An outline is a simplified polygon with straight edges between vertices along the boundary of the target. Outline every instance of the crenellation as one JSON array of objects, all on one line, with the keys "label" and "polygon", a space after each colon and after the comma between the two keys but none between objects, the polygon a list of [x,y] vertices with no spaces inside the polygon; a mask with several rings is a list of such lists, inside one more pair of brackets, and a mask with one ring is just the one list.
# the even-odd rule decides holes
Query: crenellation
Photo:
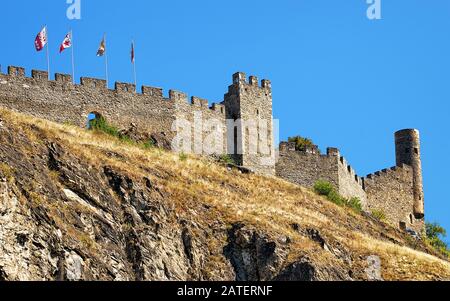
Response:
[{"label": "crenellation", "polygon": [[8,75],[12,77],[26,77],[25,68],[21,67],[13,66],[8,66]]},{"label": "crenellation", "polygon": [[134,84],[118,82],[115,82],[115,91],[119,93],[136,93],[136,87]]},{"label": "crenellation", "polygon": [[32,78],[36,81],[44,82],[48,82],[49,75],[47,71],[36,70],[32,70]]},{"label": "crenellation", "polygon": [[271,82],[272,81],[268,80],[265,79],[261,81],[261,86],[262,88],[271,90],[272,86]]},{"label": "crenellation", "polygon": [[84,87],[85,88],[101,90],[107,90],[107,85],[106,80],[94,78],[85,77],[81,77],[80,80],[80,85]]},{"label": "crenellation", "polygon": [[177,103],[185,103],[187,104],[188,97],[185,93],[174,90],[169,90],[169,99]]},{"label": "crenellation", "polygon": [[233,85],[235,84],[246,83],[246,74],[242,72],[238,72],[234,74],[233,75]]},{"label": "crenellation", "polygon": [[191,104],[196,107],[205,109],[209,107],[209,103],[208,100],[193,96],[192,98],[191,96]]},{"label": "crenellation", "polygon": [[146,86],[143,86],[142,85],[141,90],[142,95],[153,96],[151,97],[159,98],[163,99],[163,90],[162,88]]},{"label": "crenellation", "polygon": [[295,152],[296,150],[296,146],[295,142],[281,142],[279,148],[280,152]]},{"label": "crenellation", "polygon": [[249,84],[252,86],[258,87],[258,78],[255,76],[250,76],[249,79]]},{"label": "crenellation", "polygon": [[70,75],[65,74],[55,73],[55,81],[59,83],[71,83],[72,85],[72,76]]},{"label": "crenellation", "polygon": [[332,156],[339,157],[339,158],[341,157],[339,149],[331,147],[327,148],[327,155],[331,157]]},{"label": "crenellation", "polygon": [[216,112],[224,116],[225,116],[225,106],[221,104],[213,103],[211,107],[211,110]]}]

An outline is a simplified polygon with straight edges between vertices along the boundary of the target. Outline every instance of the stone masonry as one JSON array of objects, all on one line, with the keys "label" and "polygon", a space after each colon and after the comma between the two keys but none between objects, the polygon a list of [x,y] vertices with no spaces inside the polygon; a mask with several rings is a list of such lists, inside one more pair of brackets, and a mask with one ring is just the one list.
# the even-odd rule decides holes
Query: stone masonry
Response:
[{"label": "stone masonry", "polygon": [[339,150],[335,148],[327,148],[327,155],[321,155],[317,146],[309,147],[301,151],[296,151],[294,143],[284,142],[280,144],[279,157],[276,166],[276,175],[293,183],[306,187],[313,188],[317,181],[326,181],[332,184],[342,196],[349,198],[356,197],[360,199],[364,210],[368,212],[383,212],[389,222],[403,229],[411,229],[419,233],[425,229],[423,187],[420,154],[420,139],[418,130],[402,130],[395,134],[397,166],[379,171],[364,177],[359,177],[354,170],[340,154]]},{"label": "stone masonry", "polygon": [[[244,73],[236,73],[223,100],[210,106],[207,100],[192,96],[190,103],[186,94],[170,89],[168,98],[164,97],[162,88],[143,86],[138,94],[135,85],[117,82],[113,90],[108,89],[105,80],[82,77],[79,85],[72,83],[71,75],[55,74],[55,80],[48,80],[48,72],[32,70],[31,77],[27,77],[24,68],[9,66],[7,75],[0,72],[0,106],[37,117],[61,123],[69,123],[83,127],[87,127],[89,115],[101,116],[122,129],[136,128],[152,137],[163,137],[168,141],[173,141],[172,147],[173,151],[201,154],[211,154],[210,149],[214,149],[217,155],[227,154],[233,157],[237,164],[259,173],[275,175],[293,183],[311,188],[319,180],[325,180],[333,184],[341,195],[349,198],[358,197],[366,211],[382,211],[391,223],[420,232],[424,229],[424,204],[419,132],[415,130],[406,130],[396,133],[396,150],[397,166],[375,173],[364,178],[359,177],[336,148],[328,148],[326,155],[321,155],[317,147],[310,147],[302,151],[296,151],[293,143],[281,143],[277,159],[276,155],[273,128],[272,95],[271,81],[265,80],[259,81],[254,75],[247,78]],[[187,133],[188,139],[178,137],[180,132]]]}]

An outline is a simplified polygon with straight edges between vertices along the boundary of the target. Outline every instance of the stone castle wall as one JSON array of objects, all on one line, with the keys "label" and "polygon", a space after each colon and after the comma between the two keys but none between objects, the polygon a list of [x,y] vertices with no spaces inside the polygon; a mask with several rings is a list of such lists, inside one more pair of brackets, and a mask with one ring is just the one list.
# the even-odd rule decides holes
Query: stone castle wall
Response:
[{"label": "stone castle wall", "polygon": [[403,165],[383,170],[367,176],[364,180],[365,191],[367,194],[367,203],[368,211],[379,210],[385,214],[388,221],[394,222],[399,227],[401,222],[407,227],[419,232],[423,230],[425,225],[423,219],[416,219],[414,215],[414,175],[413,168],[407,165]]},{"label": "stone castle wall", "polygon": [[347,198],[356,197],[360,199],[364,210],[370,213],[376,210],[384,213],[388,222],[395,226],[410,228],[419,233],[424,230],[424,218],[417,219],[414,213],[415,194],[414,189],[414,168],[404,164],[369,175],[365,178],[360,178],[336,148],[327,148],[327,155],[321,155],[317,146],[309,147],[301,151],[296,151],[294,143],[283,142],[280,146],[278,162],[276,166],[276,175],[290,182],[309,188],[313,188],[316,182],[320,180],[330,182],[341,195]]},{"label": "stone castle wall", "polygon": [[71,75],[55,74],[55,80],[48,80],[48,72],[33,70],[31,77],[26,77],[24,69],[19,67],[8,67],[8,74],[0,74],[0,93],[1,105],[7,108],[41,118],[61,123],[68,123],[86,128],[90,112],[104,117],[118,127],[128,129],[132,123],[141,130],[151,134],[163,134],[168,140],[172,140],[176,132],[173,128],[174,122],[177,118],[183,118],[189,121],[193,120],[195,114],[200,114],[203,118],[219,120],[224,126],[225,122],[225,110],[223,105],[215,104],[210,108],[205,100],[193,96],[191,103],[187,103],[187,96],[183,93],[171,90],[168,98],[164,98],[162,89],[153,87],[143,86],[140,93],[136,93],[136,89],[133,84],[121,83],[115,83],[115,90],[107,89],[105,80],[82,77],[79,85],[73,85]]},{"label": "stone castle wall", "polygon": [[362,178],[358,176],[353,168],[349,165],[344,157],[340,157],[338,167],[339,189],[339,193],[345,197],[350,198],[355,197],[359,198],[364,209],[368,208],[367,207],[367,198],[366,193],[364,190],[364,183]]},{"label": "stone castle wall", "polygon": [[[26,77],[24,69],[19,67],[8,67],[8,74],[2,74],[0,69],[0,105],[9,109],[41,118],[61,123],[69,123],[83,127],[87,127],[88,117],[91,113],[102,116],[119,127],[126,129],[132,125],[142,131],[163,136],[170,141],[176,141],[177,133],[184,131],[184,125],[177,122],[184,120],[195,126],[187,129],[192,139],[188,152],[211,154],[211,149],[215,149],[214,154],[232,154],[238,164],[260,173],[276,175],[293,183],[306,187],[312,188],[317,181],[324,180],[334,185],[341,195],[348,198],[359,197],[365,210],[382,210],[390,221],[420,231],[424,230],[422,177],[421,170],[419,133],[414,130],[399,131],[396,136],[397,158],[398,167],[376,173],[360,179],[354,170],[340,154],[338,149],[328,148],[326,155],[321,155],[317,146],[309,147],[303,151],[296,151],[293,143],[282,143],[279,151],[278,162],[275,163],[275,147],[274,143],[271,82],[263,79],[260,86],[257,78],[252,76],[247,80],[245,73],[237,73],[233,75],[233,83],[228,89],[223,102],[209,106],[208,101],[197,97],[192,97],[189,103],[186,93],[170,90],[168,98],[164,97],[162,89],[153,87],[143,86],[140,93],[136,93],[136,86],[125,83],[115,83],[114,90],[108,89],[104,80],[82,77],[79,85],[73,85],[71,75],[55,74],[55,80],[48,80],[47,72],[33,70],[30,77]],[[266,132],[258,126],[257,133],[250,133],[248,127],[243,121],[251,121],[268,120]],[[230,129],[229,124],[230,120],[240,124]],[[250,134],[259,136],[256,141],[249,138]],[[256,154],[250,153],[249,149],[256,149]],[[193,123],[200,118],[201,123]]]},{"label": "stone castle wall", "polygon": [[357,176],[354,170],[340,154],[339,150],[335,148],[327,148],[327,155],[321,155],[317,146],[309,147],[302,151],[295,151],[295,143],[281,143],[278,162],[276,166],[276,172],[277,176],[296,184],[312,189],[317,181],[325,181],[331,183],[341,195],[347,198],[358,197],[364,208],[366,205],[366,194],[363,188],[363,179]]},{"label": "stone castle wall", "polygon": [[291,143],[283,143],[280,145],[278,162],[276,166],[276,175],[286,180],[304,187],[312,188],[318,180],[326,181],[334,185],[337,190],[339,188],[338,169],[338,162],[339,158],[329,153],[326,155],[321,155],[316,147],[303,151],[295,151],[295,145]]}]

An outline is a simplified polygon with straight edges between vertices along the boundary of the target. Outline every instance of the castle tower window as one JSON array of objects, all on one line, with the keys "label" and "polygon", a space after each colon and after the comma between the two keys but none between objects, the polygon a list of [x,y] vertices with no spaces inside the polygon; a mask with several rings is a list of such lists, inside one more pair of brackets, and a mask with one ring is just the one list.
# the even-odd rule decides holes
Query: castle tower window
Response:
[{"label": "castle tower window", "polygon": [[417,156],[419,153],[419,149],[418,148],[414,148],[414,151]]}]

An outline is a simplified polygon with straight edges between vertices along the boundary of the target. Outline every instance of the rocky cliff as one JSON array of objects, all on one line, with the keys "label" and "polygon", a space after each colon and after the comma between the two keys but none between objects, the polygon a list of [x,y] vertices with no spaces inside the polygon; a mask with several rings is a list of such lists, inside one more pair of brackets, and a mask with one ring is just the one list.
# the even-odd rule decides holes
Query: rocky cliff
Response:
[{"label": "rocky cliff", "polygon": [[408,237],[394,228],[370,218],[336,206],[306,190],[278,179],[247,174],[225,168],[207,159],[180,156],[157,149],[147,149],[68,125],[61,125],[0,109],[0,280],[437,280],[450,278],[450,264],[432,255],[425,245]]}]

